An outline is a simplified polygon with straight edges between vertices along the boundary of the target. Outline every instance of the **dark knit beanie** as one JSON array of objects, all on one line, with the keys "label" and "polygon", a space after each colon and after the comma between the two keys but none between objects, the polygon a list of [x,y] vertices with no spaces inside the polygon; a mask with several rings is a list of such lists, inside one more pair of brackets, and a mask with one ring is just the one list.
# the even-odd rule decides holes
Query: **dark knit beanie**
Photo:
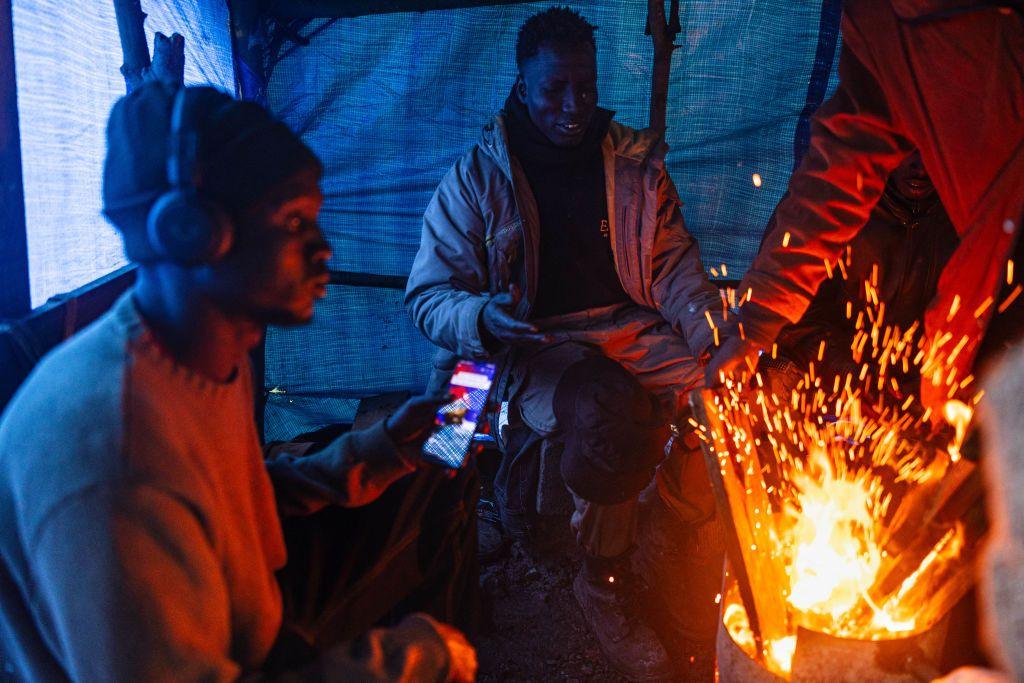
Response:
[{"label": "dark knit beanie", "polygon": [[[187,118],[197,138],[197,161],[198,189],[205,196],[218,202],[231,213],[236,215],[281,183],[306,170],[321,171],[320,163],[314,153],[286,125],[273,119],[263,107],[251,102],[241,102],[212,87],[188,87],[186,96]],[[123,235],[127,257],[134,261],[147,261],[155,255],[146,237],[146,224],[148,213],[154,202],[170,188],[167,171],[170,148],[170,119],[177,88],[152,81],[138,88],[115,103],[107,127],[108,151],[104,168],[103,187],[104,214]]]},{"label": "dark knit beanie", "polygon": [[596,355],[574,363],[563,374],[554,392],[553,408],[565,444],[560,467],[565,484],[582,499],[601,504],[617,504],[639,494],[652,478],[655,467],[663,460],[670,429],[659,403],[625,368],[604,356]]}]

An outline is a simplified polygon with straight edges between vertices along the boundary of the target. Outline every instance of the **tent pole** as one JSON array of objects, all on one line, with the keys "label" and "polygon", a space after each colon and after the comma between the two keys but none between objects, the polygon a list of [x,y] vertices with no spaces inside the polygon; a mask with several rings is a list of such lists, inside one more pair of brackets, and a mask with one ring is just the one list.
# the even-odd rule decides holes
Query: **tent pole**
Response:
[{"label": "tent pole", "polygon": [[176,32],[169,38],[160,33],[156,34],[151,62],[144,25],[147,16],[141,9],[140,0],[114,0],[114,6],[124,61],[120,69],[125,80],[127,92],[131,92],[146,80],[158,80],[174,85],[182,85],[184,68],[184,38]]},{"label": "tent pole", "polygon": [[525,3],[532,0],[266,0],[266,13],[281,19],[304,19],[344,17],[348,18],[372,14],[382,14],[402,12],[422,12],[443,9],[452,9]]},{"label": "tent pole", "polygon": [[24,193],[15,71],[15,56],[13,40],[13,10],[11,0],[0,0],[0,318],[19,317],[30,310],[30,290]]},{"label": "tent pole", "polygon": [[673,42],[676,36],[681,30],[679,18],[679,0],[671,0],[669,16],[666,16],[664,0],[648,0],[648,17],[645,32],[651,36],[654,49],[649,117],[649,127],[657,131],[664,137],[666,129],[667,103],[672,54],[677,46]]},{"label": "tent pole", "polygon": [[114,0],[114,6],[124,61],[120,69],[125,80],[127,91],[130,92],[143,83],[144,76],[151,64],[144,26],[146,15],[141,8],[140,0]]},{"label": "tent pole", "polygon": [[266,41],[261,26],[261,7],[251,0],[228,0],[231,29],[231,43],[235,78],[236,94],[241,100],[252,101],[267,106],[266,92],[268,76],[266,66]]}]

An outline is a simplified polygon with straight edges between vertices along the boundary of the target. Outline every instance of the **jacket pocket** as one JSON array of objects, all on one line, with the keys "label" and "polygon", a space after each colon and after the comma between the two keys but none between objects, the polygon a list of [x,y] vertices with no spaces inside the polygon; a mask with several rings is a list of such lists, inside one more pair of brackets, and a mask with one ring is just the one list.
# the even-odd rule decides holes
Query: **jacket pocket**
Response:
[{"label": "jacket pocket", "polygon": [[489,283],[491,294],[507,291],[516,274],[520,270],[523,250],[523,235],[522,222],[518,217],[504,224],[487,237],[486,243],[488,260]]}]

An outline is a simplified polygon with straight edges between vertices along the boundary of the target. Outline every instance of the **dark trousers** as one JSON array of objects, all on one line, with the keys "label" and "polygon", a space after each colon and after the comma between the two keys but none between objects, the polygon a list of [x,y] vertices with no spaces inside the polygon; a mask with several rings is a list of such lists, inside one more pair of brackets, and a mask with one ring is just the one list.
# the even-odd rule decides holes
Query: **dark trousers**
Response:
[{"label": "dark trousers", "polygon": [[424,612],[473,636],[478,612],[478,583],[476,505],[479,494],[479,477],[474,467],[466,467],[450,480],[441,469],[420,470],[396,482],[375,502],[357,509],[328,508],[310,516],[282,521],[288,553],[287,566],[277,574],[285,606],[282,633],[271,657],[271,669],[285,669],[339,642],[349,640],[374,627],[392,625],[411,612]]}]

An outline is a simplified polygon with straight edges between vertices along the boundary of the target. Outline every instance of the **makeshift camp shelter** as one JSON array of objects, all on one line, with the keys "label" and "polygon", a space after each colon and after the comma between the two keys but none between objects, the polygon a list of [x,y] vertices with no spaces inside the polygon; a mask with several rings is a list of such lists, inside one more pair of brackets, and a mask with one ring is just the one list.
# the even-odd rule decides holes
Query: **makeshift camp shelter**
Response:
[{"label": "makeshift camp shelter", "polygon": [[[532,13],[555,4],[572,6],[597,25],[600,101],[629,126],[648,125],[656,50],[646,32],[648,0],[576,2],[307,0],[303,1],[143,0],[146,37],[176,31],[185,35],[185,83],[209,82],[245,97],[261,100],[303,136],[324,161],[322,224],[334,250],[332,285],[311,327],[269,331],[265,351],[265,437],[278,440],[330,423],[350,421],[361,398],[389,391],[422,389],[429,373],[432,348],[411,325],[402,305],[402,288],[418,243],[422,212],[444,171],[477,139],[481,127],[505,100],[515,75],[514,44],[517,27]],[[0,319],[7,319],[0,335],[0,397],[4,402],[40,354],[99,314],[130,281],[117,236],[98,213],[105,116],[126,85],[118,70],[124,59],[115,9],[139,4],[112,1],[1,0],[0,5],[0,167],[3,171],[0,229]],[[678,23],[664,103],[669,169],[683,198],[686,223],[700,241],[705,264],[722,278],[740,278],[756,252],[766,224],[808,142],[810,117],[835,84],[840,8],[839,0],[684,2],[663,3],[669,28]]]}]

